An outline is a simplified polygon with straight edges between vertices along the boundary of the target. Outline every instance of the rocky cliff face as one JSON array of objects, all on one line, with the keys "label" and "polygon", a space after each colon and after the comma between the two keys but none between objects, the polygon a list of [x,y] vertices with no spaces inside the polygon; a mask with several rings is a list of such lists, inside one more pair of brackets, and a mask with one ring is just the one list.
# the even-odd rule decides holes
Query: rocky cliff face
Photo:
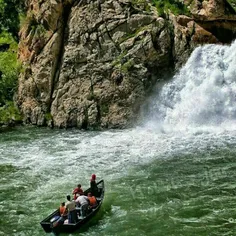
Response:
[{"label": "rocky cliff face", "polygon": [[[191,1],[189,7],[193,17],[181,16],[175,16],[170,13],[164,18],[159,17],[157,10],[150,1],[116,0],[90,0],[85,1],[61,0],[28,0],[28,14],[26,22],[20,33],[19,58],[22,62],[23,67],[19,82],[17,101],[27,123],[38,125],[52,125],[59,127],[97,128],[102,127],[109,128],[126,127],[132,124],[137,118],[140,106],[150,93],[157,81],[169,75],[186,61],[191,52],[197,45],[205,43],[229,43],[236,35],[236,20],[234,10],[224,1]],[[219,6],[216,14],[211,10]]]}]

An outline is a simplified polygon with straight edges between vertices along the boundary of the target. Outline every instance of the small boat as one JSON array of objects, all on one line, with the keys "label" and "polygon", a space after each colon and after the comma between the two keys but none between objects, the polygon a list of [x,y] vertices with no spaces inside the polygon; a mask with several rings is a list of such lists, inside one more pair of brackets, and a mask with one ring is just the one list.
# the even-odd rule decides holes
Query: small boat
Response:
[{"label": "small boat", "polygon": [[[46,233],[50,233],[52,232],[57,235],[60,233],[70,233],[75,231],[79,229],[93,217],[94,217],[99,210],[102,204],[104,198],[104,194],[105,188],[103,179],[97,183],[98,191],[98,195],[96,196],[97,202],[98,203],[96,207],[91,209],[88,213],[84,218],[79,217],[78,219],[79,219],[77,223],[69,223],[65,222],[55,227],[54,226],[55,221],[59,219],[60,217],[59,208],[43,220],[40,223],[42,227]],[[90,188],[83,192],[86,196],[90,191]],[[79,214],[80,208],[76,208]]]}]

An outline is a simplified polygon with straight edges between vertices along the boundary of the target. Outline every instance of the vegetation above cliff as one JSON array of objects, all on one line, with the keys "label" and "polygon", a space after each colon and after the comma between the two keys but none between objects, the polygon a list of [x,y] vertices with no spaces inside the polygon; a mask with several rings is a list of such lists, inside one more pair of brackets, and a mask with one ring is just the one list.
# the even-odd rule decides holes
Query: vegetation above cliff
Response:
[{"label": "vegetation above cliff", "polygon": [[182,1],[174,0],[152,0],[154,5],[156,6],[158,11],[161,16],[163,16],[169,11],[171,11],[173,14],[178,15],[182,14],[185,15],[189,15],[189,11],[187,7],[184,5]]}]

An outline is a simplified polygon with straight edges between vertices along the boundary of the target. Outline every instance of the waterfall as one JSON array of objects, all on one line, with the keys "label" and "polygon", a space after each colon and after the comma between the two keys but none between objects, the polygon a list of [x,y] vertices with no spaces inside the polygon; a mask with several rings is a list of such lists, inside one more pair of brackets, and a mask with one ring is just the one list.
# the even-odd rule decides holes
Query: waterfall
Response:
[{"label": "waterfall", "polygon": [[153,103],[152,101],[148,125],[157,123],[163,127],[180,130],[199,127],[213,127],[232,128],[234,123],[236,129],[236,41],[229,46],[215,45],[207,45],[196,48],[191,55],[185,66],[173,78],[169,83],[165,84],[159,92]]}]

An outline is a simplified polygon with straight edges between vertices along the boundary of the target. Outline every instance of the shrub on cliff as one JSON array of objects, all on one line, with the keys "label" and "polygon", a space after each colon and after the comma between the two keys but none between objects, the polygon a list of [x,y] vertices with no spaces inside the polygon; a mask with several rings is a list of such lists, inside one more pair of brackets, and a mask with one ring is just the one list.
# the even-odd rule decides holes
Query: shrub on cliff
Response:
[{"label": "shrub on cliff", "polygon": [[189,11],[185,5],[184,6],[183,2],[176,0],[153,0],[153,4],[157,7],[158,13],[159,11],[160,16],[165,16],[165,14],[169,11],[171,11],[173,14],[178,15],[182,14],[185,15],[189,15]]},{"label": "shrub on cliff", "polygon": [[17,123],[21,123],[22,119],[21,115],[18,109],[14,106],[13,102],[7,102],[6,106],[0,107],[0,128],[2,124],[3,125],[15,125]]}]

